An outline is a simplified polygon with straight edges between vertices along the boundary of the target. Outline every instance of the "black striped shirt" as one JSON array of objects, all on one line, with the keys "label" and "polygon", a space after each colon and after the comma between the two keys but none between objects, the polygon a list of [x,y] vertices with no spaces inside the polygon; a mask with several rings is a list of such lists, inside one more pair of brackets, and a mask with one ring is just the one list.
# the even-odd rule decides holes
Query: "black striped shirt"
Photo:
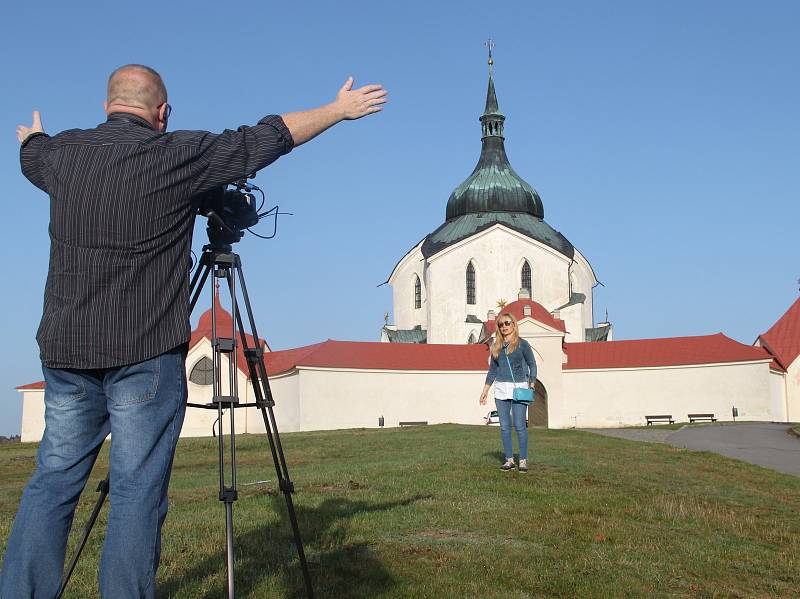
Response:
[{"label": "black striped shirt", "polygon": [[115,113],[95,129],[66,131],[56,135],[34,134],[21,145],[22,172],[32,183],[50,195],[50,263],[45,291],[43,316],[37,335],[42,362],[48,367],[89,369],[115,367],[143,361],[188,342],[190,336],[188,292],[191,241],[198,194],[254,173],[293,149],[293,139],[280,116],[267,116],[254,126],[244,126],[218,134],[201,131],[156,132],[146,121],[128,113]]}]

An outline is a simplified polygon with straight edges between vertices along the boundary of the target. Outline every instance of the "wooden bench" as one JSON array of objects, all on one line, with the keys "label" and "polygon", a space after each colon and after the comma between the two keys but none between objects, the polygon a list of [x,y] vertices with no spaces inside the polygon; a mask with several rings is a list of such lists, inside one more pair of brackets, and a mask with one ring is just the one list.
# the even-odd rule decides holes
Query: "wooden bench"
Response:
[{"label": "wooden bench", "polygon": [[709,420],[712,422],[716,422],[715,414],[711,413],[706,414],[687,414],[691,424],[696,421],[701,420]]},{"label": "wooden bench", "polygon": [[399,427],[419,426],[423,426],[428,425],[428,421],[408,421],[404,422],[403,421],[399,422]]},{"label": "wooden bench", "polygon": [[667,422],[670,424],[674,424],[674,421],[672,415],[645,415],[648,427],[654,423],[652,422]]}]

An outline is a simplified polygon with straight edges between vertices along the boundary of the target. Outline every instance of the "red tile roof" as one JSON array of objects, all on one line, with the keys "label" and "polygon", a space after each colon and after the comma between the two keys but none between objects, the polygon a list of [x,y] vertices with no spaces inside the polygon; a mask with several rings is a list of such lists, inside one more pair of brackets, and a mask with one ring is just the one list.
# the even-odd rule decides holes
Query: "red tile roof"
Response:
[{"label": "red tile roof", "polygon": [[758,337],[761,343],[778,361],[783,368],[787,369],[800,354],[800,298],[798,298],[780,319],[765,333]]},{"label": "red tile roof", "polygon": [[488,347],[483,344],[458,345],[448,344],[415,344],[368,342],[356,342],[328,340],[324,342],[290,350],[270,352],[264,356],[268,374],[272,375],[287,371],[298,366],[361,369],[401,370],[483,371],[488,368]]},{"label": "red tile roof", "polygon": [[[525,318],[524,313],[524,307],[528,304],[531,308],[531,318],[545,324],[550,327],[563,332],[566,332],[565,324],[563,320],[554,318],[540,303],[527,299],[521,299],[510,303],[498,311],[498,313],[508,312],[512,314],[519,320]],[[494,334],[495,328],[495,320],[490,320],[484,323],[486,335],[490,335]]]},{"label": "red tile roof", "polygon": [[763,349],[740,343],[720,333],[712,335],[684,337],[597,342],[563,343],[569,360],[564,366],[564,370],[571,369],[627,368],[710,364],[744,362],[769,359],[770,357]]},{"label": "red tile roof", "polygon": [[16,387],[16,390],[36,390],[45,388],[45,380],[36,382]]}]

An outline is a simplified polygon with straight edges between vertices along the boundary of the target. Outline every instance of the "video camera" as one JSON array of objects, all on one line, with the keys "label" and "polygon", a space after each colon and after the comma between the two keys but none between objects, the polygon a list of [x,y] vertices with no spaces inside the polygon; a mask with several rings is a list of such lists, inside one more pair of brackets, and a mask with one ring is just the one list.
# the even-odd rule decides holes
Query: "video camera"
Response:
[{"label": "video camera", "polygon": [[229,248],[229,246],[241,240],[244,234],[244,230],[257,224],[261,217],[253,191],[263,192],[257,186],[250,184],[245,178],[232,183],[230,188],[226,186],[213,189],[198,197],[198,213],[208,218],[207,232],[209,240],[212,246]]}]

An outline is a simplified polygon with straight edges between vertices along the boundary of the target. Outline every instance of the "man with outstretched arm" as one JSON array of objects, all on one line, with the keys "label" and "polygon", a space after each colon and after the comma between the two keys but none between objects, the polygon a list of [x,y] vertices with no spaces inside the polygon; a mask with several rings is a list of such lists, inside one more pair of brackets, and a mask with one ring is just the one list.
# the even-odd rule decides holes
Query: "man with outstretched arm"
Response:
[{"label": "man with outstretched arm", "polygon": [[38,452],[36,469],[24,492],[7,545],[0,582],[1,599],[55,597],[62,577],[67,538],[77,503],[104,439],[111,433],[109,513],[99,575],[101,596],[111,599],[153,598],[160,554],[161,528],[167,513],[167,491],[173,457],[184,416],[186,396],[185,359],[190,334],[188,277],[196,195],[252,174],[337,123],[381,111],[387,93],[379,84],[353,89],[353,78],[347,80],[332,103],[312,110],[263,117],[257,124],[215,134],[204,131],[165,132],[171,111],[164,82],[156,71],[143,65],[126,65],[111,73],[104,107],[108,119],[94,129],[66,131],[51,137],[44,132],[38,111],[33,113],[32,126],[17,126],[23,175],[50,196],[50,258],[42,319],[37,335],[45,380],[45,432]]}]

